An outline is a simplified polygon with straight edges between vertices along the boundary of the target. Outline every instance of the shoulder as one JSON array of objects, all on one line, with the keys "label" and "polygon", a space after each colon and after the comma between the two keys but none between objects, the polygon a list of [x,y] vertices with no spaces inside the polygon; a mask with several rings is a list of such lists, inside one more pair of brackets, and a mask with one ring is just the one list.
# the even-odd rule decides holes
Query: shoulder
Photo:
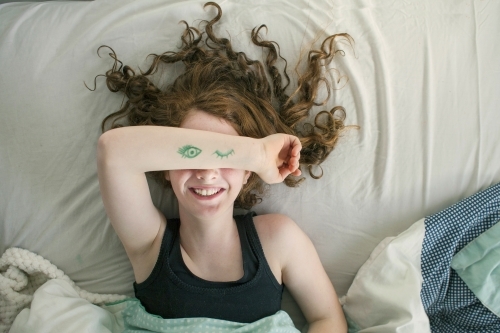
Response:
[{"label": "shoulder", "polygon": [[289,259],[292,255],[295,240],[300,239],[307,238],[294,221],[288,216],[281,214],[266,214],[253,217],[253,221],[267,262],[272,272],[280,284],[283,282],[283,271],[286,267]]},{"label": "shoulder", "polygon": [[302,243],[306,242],[306,243],[310,242],[309,238],[291,218],[283,214],[267,214],[263,215],[254,216],[254,223],[260,240],[264,248],[268,248],[279,252],[284,255],[290,252],[293,248]]},{"label": "shoulder", "polygon": [[297,225],[291,218],[286,215],[282,214],[266,214],[262,215],[258,215],[253,218],[255,226],[260,236],[260,234],[272,236],[278,236],[284,232],[289,233],[300,231],[300,229]]}]

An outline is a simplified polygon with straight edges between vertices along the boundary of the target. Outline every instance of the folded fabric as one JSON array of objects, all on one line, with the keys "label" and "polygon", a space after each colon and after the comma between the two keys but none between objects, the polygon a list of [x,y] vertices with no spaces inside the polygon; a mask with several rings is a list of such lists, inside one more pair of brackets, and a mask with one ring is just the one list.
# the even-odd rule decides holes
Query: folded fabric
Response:
[{"label": "folded fabric", "polygon": [[80,297],[80,296],[73,286],[61,279],[53,279],[48,281],[37,289],[34,293],[30,308],[25,308],[18,314],[13,323],[9,333],[33,333],[68,332],[77,333],[82,332],[111,333],[123,331],[123,321],[112,313]]},{"label": "folded fabric", "polygon": [[416,332],[420,333],[431,332],[429,322],[421,302],[420,293],[422,282],[420,263],[421,248],[425,231],[423,218],[396,237],[386,238],[374,249],[369,258],[359,270],[346,296],[342,298],[343,308],[348,321],[349,333],[358,333],[371,332],[389,333]]},{"label": "folded fabric", "polygon": [[22,309],[30,306],[35,291],[49,279],[57,279],[66,281],[75,291],[83,299],[96,304],[102,304],[115,301],[126,298],[127,296],[111,294],[103,294],[91,293],[78,287],[66,274],[49,261],[38,255],[25,249],[15,248],[9,248],[4,253],[0,259],[0,333],[4,333],[8,332],[11,325],[15,318]]},{"label": "folded fabric", "polygon": [[500,184],[496,184],[465,199],[425,219],[425,235],[422,247],[422,273],[423,281],[421,295],[422,301],[430,322],[432,332],[455,333],[500,333],[500,318],[486,308],[451,266],[454,255],[460,251],[468,244],[494,225],[500,218]]},{"label": "folded fabric", "polygon": [[[385,239],[374,249],[370,257],[358,272],[347,294],[343,299],[343,308],[348,320],[349,332],[420,332],[465,333],[500,333],[500,321],[498,315],[499,276],[500,244],[500,229],[490,229],[500,218],[500,183],[457,203],[450,207],[418,222],[397,237]],[[476,281],[477,286],[470,288],[451,266],[455,254],[460,250],[473,251],[474,238],[481,246],[481,257],[488,259],[489,269],[481,269],[483,274],[481,281]],[[466,274],[474,274],[484,262],[474,261]],[[464,259],[460,259],[465,253],[455,258],[457,266],[464,263]],[[483,246],[487,239],[489,246]]]},{"label": "folded fabric", "polygon": [[30,333],[69,332],[76,333],[91,332],[96,333],[169,332],[185,333],[208,332],[233,332],[237,333],[254,332],[270,332],[299,333],[291,319],[284,311],[280,311],[273,315],[252,323],[239,323],[206,318],[165,319],[148,313],[136,298],[131,298],[104,305],[100,307],[81,298],[72,285],[66,281],[58,279],[48,281],[35,292],[30,309],[24,309],[16,318],[9,333]]},{"label": "folded fabric", "polygon": [[497,221],[495,225],[479,236],[454,256],[451,265],[452,267],[472,291],[481,302],[485,306],[500,318],[500,223]]}]

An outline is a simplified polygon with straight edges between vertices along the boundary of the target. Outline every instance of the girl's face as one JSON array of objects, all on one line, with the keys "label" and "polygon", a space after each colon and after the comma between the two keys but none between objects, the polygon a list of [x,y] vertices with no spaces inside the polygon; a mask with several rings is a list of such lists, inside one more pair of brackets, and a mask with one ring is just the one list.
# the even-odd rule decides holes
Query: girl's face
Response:
[{"label": "girl's face", "polygon": [[[165,176],[171,183],[174,192],[179,202],[179,210],[190,215],[201,219],[214,217],[221,213],[226,212],[231,208],[231,217],[234,202],[238,195],[242,187],[247,181],[251,173],[245,170],[221,168],[222,169],[199,169],[171,170],[165,172]],[[194,110],[189,112],[188,116],[185,118],[180,127],[184,128],[208,131],[231,135],[238,135],[235,129],[226,121],[199,110]]]}]

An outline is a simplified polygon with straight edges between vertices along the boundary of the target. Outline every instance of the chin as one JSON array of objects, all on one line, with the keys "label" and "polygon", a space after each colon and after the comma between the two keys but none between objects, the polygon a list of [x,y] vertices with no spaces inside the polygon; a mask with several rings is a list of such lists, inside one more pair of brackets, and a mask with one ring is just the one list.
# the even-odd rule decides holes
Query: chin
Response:
[{"label": "chin", "polygon": [[230,207],[225,207],[218,205],[213,205],[215,206],[197,207],[194,209],[189,210],[185,211],[190,215],[198,219],[202,220],[213,219],[226,214],[229,210],[231,217],[233,214],[233,205],[228,206]]}]

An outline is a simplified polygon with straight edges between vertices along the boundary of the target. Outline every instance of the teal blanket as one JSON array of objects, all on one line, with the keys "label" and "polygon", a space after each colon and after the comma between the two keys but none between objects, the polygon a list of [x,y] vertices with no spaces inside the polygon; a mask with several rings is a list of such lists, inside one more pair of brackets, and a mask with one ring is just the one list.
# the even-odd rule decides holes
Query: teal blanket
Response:
[{"label": "teal blanket", "polygon": [[500,317],[500,291],[499,287],[500,283],[500,222],[495,222],[497,223],[470,243],[454,256],[452,261],[451,266],[485,307],[487,308],[498,317]]},{"label": "teal blanket", "polygon": [[163,333],[172,332],[180,333],[213,332],[233,332],[237,333],[252,332],[288,332],[292,333],[299,332],[294,326],[292,321],[286,312],[280,311],[273,315],[252,323],[247,324],[207,318],[164,319],[158,316],[147,313],[144,308],[137,299],[127,299],[127,300],[105,305],[104,308],[122,318],[123,322],[123,328],[120,332],[128,333],[151,332]]}]

